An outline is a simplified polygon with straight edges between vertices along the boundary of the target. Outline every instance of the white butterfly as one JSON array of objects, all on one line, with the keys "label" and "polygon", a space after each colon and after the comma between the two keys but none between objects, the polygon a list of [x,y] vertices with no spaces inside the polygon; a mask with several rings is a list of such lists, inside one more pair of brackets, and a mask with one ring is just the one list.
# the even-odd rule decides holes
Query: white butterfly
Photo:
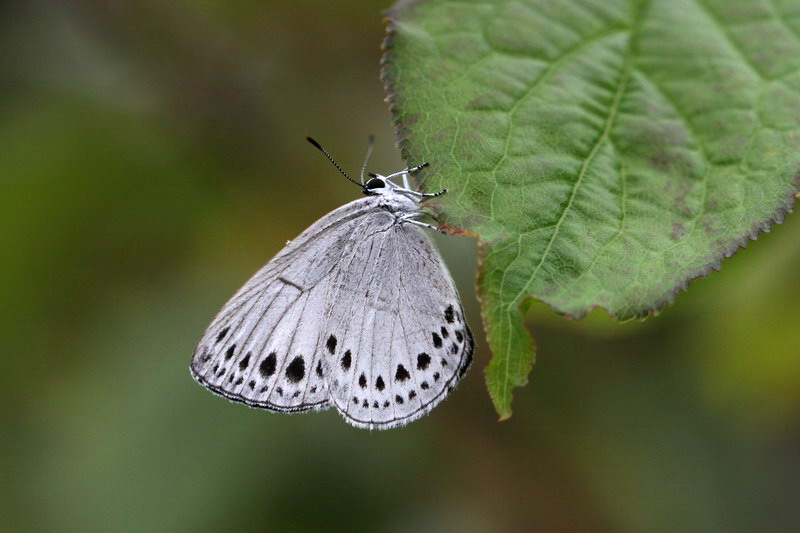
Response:
[{"label": "white butterfly", "polygon": [[[474,344],[455,285],[443,261],[422,227],[437,229],[418,220],[421,199],[446,193],[425,194],[410,190],[407,177],[427,164],[386,176],[369,173],[370,179],[364,183],[364,172],[372,146],[362,168],[360,184],[349,177],[317,142],[309,138],[349,180],[361,186],[366,197],[349,203],[324,216],[286,246],[256,274],[227,302],[200,340],[191,363],[192,377],[211,391],[232,400],[275,411],[290,412],[336,408],[350,424],[362,428],[387,429],[404,425],[422,416],[442,401],[461,379],[471,363]],[[403,177],[404,188],[390,180]]]}]

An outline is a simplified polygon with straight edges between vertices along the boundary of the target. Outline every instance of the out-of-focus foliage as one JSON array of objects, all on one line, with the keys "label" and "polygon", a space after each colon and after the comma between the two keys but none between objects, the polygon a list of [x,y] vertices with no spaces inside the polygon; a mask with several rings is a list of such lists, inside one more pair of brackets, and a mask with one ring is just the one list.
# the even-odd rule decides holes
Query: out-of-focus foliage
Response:
[{"label": "out-of-focus foliage", "polygon": [[[358,168],[370,131],[380,140],[371,169],[383,173],[400,168],[377,71],[383,30],[377,5],[371,2],[100,2],[85,0],[0,3],[0,240],[2,247],[0,333],[3,340],[0,517],[3,531],[69,532],[144,531],[494,531],[667,532],[794,531],[800,521],[793,499],[800,470],[797,327],[800,295],[800,223],[794,216],[727,262],[720,273],[697,283],[656,321],[618,325],[599,312],[576,324],[535,305],[528,316],[543,353],[531,386],[518,395],[514,419],[498,425],[478,370],[470,372],[450,400],[423,419],[401,430],[371,433],[349,427],[333,413],[275,415],[228,403],[193,383],[188,372],[189,357],[200,334],[226,298],[275,252],[319,216],[359,195],[302,138],[314,134],[350,169]],[[475,246],[469,238],[443,237],[438,240],[460,287],[476,334],[480,323],[473,292]],[[488,362],[485,339],[478,337],[477,369]]]}]

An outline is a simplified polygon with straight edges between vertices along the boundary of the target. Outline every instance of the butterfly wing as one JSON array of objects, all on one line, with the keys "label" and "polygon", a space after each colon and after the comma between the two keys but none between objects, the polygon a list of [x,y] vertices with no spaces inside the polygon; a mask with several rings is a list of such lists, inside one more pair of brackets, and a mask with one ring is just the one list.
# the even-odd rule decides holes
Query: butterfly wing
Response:
[{"label": "butterfly wing", "polygon": [[378,214],[369,214],[367,227],[380,230],[368,233],[355,245],[354,256],[361,258],[358,268],[338,269],[334,281],[336,288],[327,302],[327,337],[334,340],[335,350],[326,351],[325,366],[331,402],[350,424],[364,428],[388,429],[406,424],[426,414],[445,398],[465,373],[471,362],[474,344],[455,285],[440,255],[423,229],[408,223],[394,224],[386,229],[375,218]]},{"label": "butterfly wing", "polygon": [[323,217],[290,243],[248,281],[225,305],[203,335],[192,358],[191,373],[198,382],[217,394],[253,406],[286,412],[328,408],[328,393],[320,347],[325,341],[321,334],[326,330],[324,309],[333,286],[327,281],[339,270],[353,263],[359,240],[368,229],[369,217],[363,216],[374,209],[376,198],[364,198],[345,205]]},{"label": "butterfly wing", "polygon": [[204,334],[194,354],[191,367],[193,377],[213,392],[248,405],[286,412],[328,408],[331,402],[349,423],[357,427],[387,429],[406,424],[429,412],[453,389],[470,364],[474,345],[453,280],[428,236],[418,226],[399,222],[399,216],[417,208],[409,199],[395,200],[394,208],[387,208],[385,199],[370,197],[346,204],[318,221],[291,243],[249,280],[226,304]]}]

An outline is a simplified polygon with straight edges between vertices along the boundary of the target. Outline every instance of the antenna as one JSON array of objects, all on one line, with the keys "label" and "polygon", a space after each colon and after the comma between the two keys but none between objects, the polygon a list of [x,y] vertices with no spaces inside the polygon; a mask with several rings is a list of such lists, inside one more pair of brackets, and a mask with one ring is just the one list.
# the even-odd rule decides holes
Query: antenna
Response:
[{"label": "antenna", "polygon": [[306,140],[322,152],[328,159],[340,172],[343,176],[351,182],[359,186],[363,186],[363,183],[361,184],[351,178],[339,165],[332,157],[317,141],[310,137],[306,137]]},{"label": "antenna", "polygon": [[368,150],[364,161],[361,170],[360,177],[362,186],[364,184],[364,177],[366,168],[373,151],[375,138],[373,134],[370,134],[368,140]]}]

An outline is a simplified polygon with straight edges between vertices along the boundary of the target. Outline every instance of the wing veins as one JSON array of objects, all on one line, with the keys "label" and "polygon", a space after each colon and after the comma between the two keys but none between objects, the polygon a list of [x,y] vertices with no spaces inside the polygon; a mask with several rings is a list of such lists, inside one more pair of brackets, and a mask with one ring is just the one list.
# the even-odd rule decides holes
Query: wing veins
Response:
[{"label": "wing veins", "polygon": [[[372,273],[368,286],[372,286],[374,282],[376,273],[379,269],[380,261],[386,241],[385,236],[381,235],[382,237],[378,254],[378,257],[373,266]],[[353,391],[357,372],[353,372],[353,375],[350,379],[350,385],[348,388],[348,394]],[[347,406],[344,413],[345,417],[348,417],[351,404],[348,397],[345,402]],[[374,326],[374,319],[378,309],[371,308],[372,312],[371,317],[372,323]],[[383,289],[383,285],[379,285],[379,289],[377,294],[381,294]],[[359,354],[362,342],[361,344],[362,335],[359,335]],[[374,347],[374,339],[375,329],[373,326],[373,345]],[[371,249],[375,246],[373,241]],[[370,353],[371,358],[374,354]],[[372,238],[378,238],[377,236]]]},{"label": "wing veins", "polygon": [[[224,318],[228,318],[232,314],[239,310],[253,294],[265,289],[264,285],[269,285],[276,281],[281,281],[296,288],[302,292],[315,288],[316,284],[304,289],[298,285],[286,279],[281,279],[281,273],[287,269],[293,261],[294,256],[302,253],[306,244],[329,230],[362,216],[364,213],[355,213],[348,218],[334,221],[313,234],[303,238],[303,242],[297,243],[295,248],[283,255],[276,256],[265,265],[250,279],[261,278],[249,287],[247,283],[243,286],[248,288],[234,295],[233,299],[245,298],[245,300],[228,310],[222,315],[217,316],[209,329]],[[350,234],[354,234],[364,226],[363,222]],[[328,275],[330,271],[317,282],[318,283]],[[318,258],[319,252],[311,258]],[[301,234],[296,241],[304,236]]]},{"label": "wing veins", "polygon": [[[336,278],[334,278],[332,283],[329,284],[324,300],[325,309],[322,321],[322,326],[328,330],[332,329],[331,318],[329,310],[331,301],[335,302],[336,298],[331,298],[332,292],[335,295]],[[351,250],[348,264],[345,269],[340,269],[340,272],[347,273],[352,266],[357,256],[357,246],[353,246]],[[336,358],[328,372],[321,380],[327,391],[329,401],[330,399],[330,386],[328,382],[328,376],[332,371],[336,363]],[[317,334],[317,338],[315,342],[315,352],[318,351],[324,354],[324,349],[317,350],[321,343],[321,339],[325,333],[321,329]],[[351,233],[351,240],[356,239],[356,236],[368,222],[364,219],[356,230]],[[315,362],[324,360],[323,355],[318,355],[314,354],[315,359],[312,363],[312,368]],[[350,322],[347,322],[344,330],[343,339],[347,338]],[[307,389],[302,397],[305,399],[307,393]],[[341,255],[340,260],[344,260],[344,255]]]}]

